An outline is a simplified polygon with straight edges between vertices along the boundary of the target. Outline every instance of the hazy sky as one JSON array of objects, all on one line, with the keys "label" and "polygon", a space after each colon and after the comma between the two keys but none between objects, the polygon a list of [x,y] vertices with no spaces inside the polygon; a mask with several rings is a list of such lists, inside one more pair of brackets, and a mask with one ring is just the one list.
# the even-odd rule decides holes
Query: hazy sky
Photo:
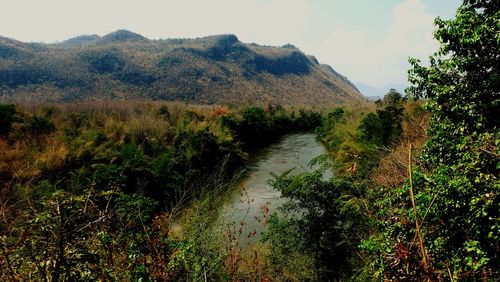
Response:
[{"label": "hazy sky", "polygon": [[405,84],[408,66],[407,57],[427,58],[436,48],[436,42],[432,39],[433,19],[437,16],[452,18],[461,1],[457,0],[141,0],[6,0],[0,0],[0,35],[24,41],[47,42],[61,41],[81,34],[105,34],[118,29],[128,29],[152,39],[161,38],[198,37],[215,34],[234,33],[242,42],[253,42],[264,45],[282,45],[288,43],[294,44],[305,52],[316,56],[320,62],[329,64],[354,82],[362,82],[379,88],[389,84]]}]

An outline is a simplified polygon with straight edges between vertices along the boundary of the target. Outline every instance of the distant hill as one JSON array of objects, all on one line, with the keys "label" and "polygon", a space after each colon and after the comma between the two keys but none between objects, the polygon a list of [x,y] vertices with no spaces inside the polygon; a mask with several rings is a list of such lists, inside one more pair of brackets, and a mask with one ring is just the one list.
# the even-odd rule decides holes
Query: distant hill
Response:
[{"label": "distant hill", "polygon": [[89,42],[94,41],[100,38],[98,35],[93,34],[91,35],[84,35],[78,36],[64,41],[60,44],[69,45],[79,45],[84,44]]},{"label": "distant hill", "polygon": [[385,85],[384,87],[380,88],[375,87],[362,83],[356,83],[356,86],[359,91],[369,100],[374,101],[382,98],[388,93],[390,89],[396,89],[399,93],[404,93],[406,86],[401,84],[393,84]]},{"label": "distant hill", "polygon": [[83,35],[55,44],[25,43],[0,36],[0,102],[52,102],[86,100],[127,99],[176,100],[202,104],[229,103],[237,104],[250,103],[314,104],[363,99],[356,87],[345,77],[329,66],[320,64],[313,56],[308,56],[292,45],[273,47],[241,43],[235,35],[221,35],[192,39],[150,40],[139,34],[124,30],[119,30],[101,37],[97,35]]}]

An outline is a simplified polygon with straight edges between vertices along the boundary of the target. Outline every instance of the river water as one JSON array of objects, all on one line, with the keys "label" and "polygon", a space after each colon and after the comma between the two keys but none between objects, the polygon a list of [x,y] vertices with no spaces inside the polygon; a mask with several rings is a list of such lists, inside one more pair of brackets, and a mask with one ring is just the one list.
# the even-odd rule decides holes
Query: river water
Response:
[{"label": "river water", "polygon": [[308,165],[312,159],[327,152],[321,143],[317,141],[315,133],[296,133],[283,136],[283,137],[273,144],[256,152],[252,153],[249,167],[247,175],[236,189],[227,202],[223,213],[226,219],[236,225],[241,227],[241,235],[242,239],[249,238],[258,238],[261,231],[265,229],[268,216],[277,211],[284,203],[286,199],[280,197],[280,192],[272,188],[267,182],[272,178],[271,173],[278,175],[290,169],[294,169],[292,173],[298,173],[313,170]]}]

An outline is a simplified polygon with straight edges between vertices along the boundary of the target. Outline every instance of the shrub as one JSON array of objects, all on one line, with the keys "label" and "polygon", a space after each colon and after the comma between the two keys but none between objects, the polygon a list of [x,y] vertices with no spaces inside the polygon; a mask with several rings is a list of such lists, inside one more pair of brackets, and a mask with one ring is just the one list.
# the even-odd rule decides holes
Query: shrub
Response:
[{"label": "shrub", "polygon": [[11,104],[0,104],[0,135],[6,135],[9,133],[14,117],[14,115],[16,112],[15,106]]},{"label": "shrub", "polygon": [[24,125],[24,130],[28,133],[36,137],[40,135],[42,135],[50,133],[54,131],[55,129],[55,125],[47,118],[43,116],[35,116],[29,117],[28,120],[27,120]]},{"label": "shrub", "polygon": [[[500,133],[498,116],[500,101],[498,94],[498,70],[500,54],[498,35],[498,1],[465,1],[458,10],[455,18],[450,20],[437,19],[435,36],[441,44],[439,51],[431,57],[429,66],[421,66],[418,60],[410,59],[412,67],[409,72],[409,80],[413,85],[406,91],[414,97],[427,98],[426,108],[432,113],[429,130],[429,140],[425,145],[421,159],[422,165],[411,172],[414,178],[415,201],[417,218],[413,215],[412,208],[409,204],[409,185],[388,191],[378,204],[392,216],[383,220],[383,231],[379,242],[383,242],[381,256],[385,257],[381,265],[388,279],[443,279],[454,280],[498,278],[500,237],[499,204],[500,171],[498,162]],[[415,225],[418,218],[421,227],[422,247],[416,247],[412,240],[419,232]]]},{"label": "shrub", "polygon": [[[292,249],[291,253],[301,252],[306,254],[303,258],[307,260],[307,254],[313,257],[316,274],[320,281],[329,281],[343,279],[349,276],[356,267],[354,252],[368,230],[367,219],[364,213],[362,203],[359,199],[364,193],[364,188],[340,178],[328,180],[323,179],[324,170],[315,171],[292,175],[290,171],[275,177],[271,182],[272,186],[279,191],[289,200],[285,206],[285,210],[291,217],[272,221],[270,229],[274,237],[298,236],[298,238],[281,239],[277,238],[268,238],[277,244],[271,247],[274,253],[271,257],[282,257]],[[285,246],[281,244],[283,240],[292,242],[298,240],[294,246]],[[283,228],[279,232],[277,228]]]}]

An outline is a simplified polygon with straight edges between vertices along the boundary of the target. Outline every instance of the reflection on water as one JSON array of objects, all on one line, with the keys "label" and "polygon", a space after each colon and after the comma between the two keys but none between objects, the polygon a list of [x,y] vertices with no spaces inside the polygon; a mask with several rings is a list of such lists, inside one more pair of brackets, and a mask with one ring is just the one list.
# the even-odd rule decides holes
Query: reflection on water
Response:
[{"label": "reflection on water", "polygon": [[311,170],[308,166],[309,162],[314,158],[326,152],[322,144],[317,141],[315,135],[311,133],[298,133],[284,136],[276,143],[253,154],[247,177],[241,182],[240,186],[230,199],[227,205],[224,213],[227,218],[238,225],[243,224],[242,238],[255,235],[262,230],[266,223],[266,216],[276,211],[278,207],[282,206],[286,199],[280,198],[280,192],[269,186],[267,182],[271,177],[270,173],[280,174],[290,169],[294,169],[293,173],[298,173]]}]

